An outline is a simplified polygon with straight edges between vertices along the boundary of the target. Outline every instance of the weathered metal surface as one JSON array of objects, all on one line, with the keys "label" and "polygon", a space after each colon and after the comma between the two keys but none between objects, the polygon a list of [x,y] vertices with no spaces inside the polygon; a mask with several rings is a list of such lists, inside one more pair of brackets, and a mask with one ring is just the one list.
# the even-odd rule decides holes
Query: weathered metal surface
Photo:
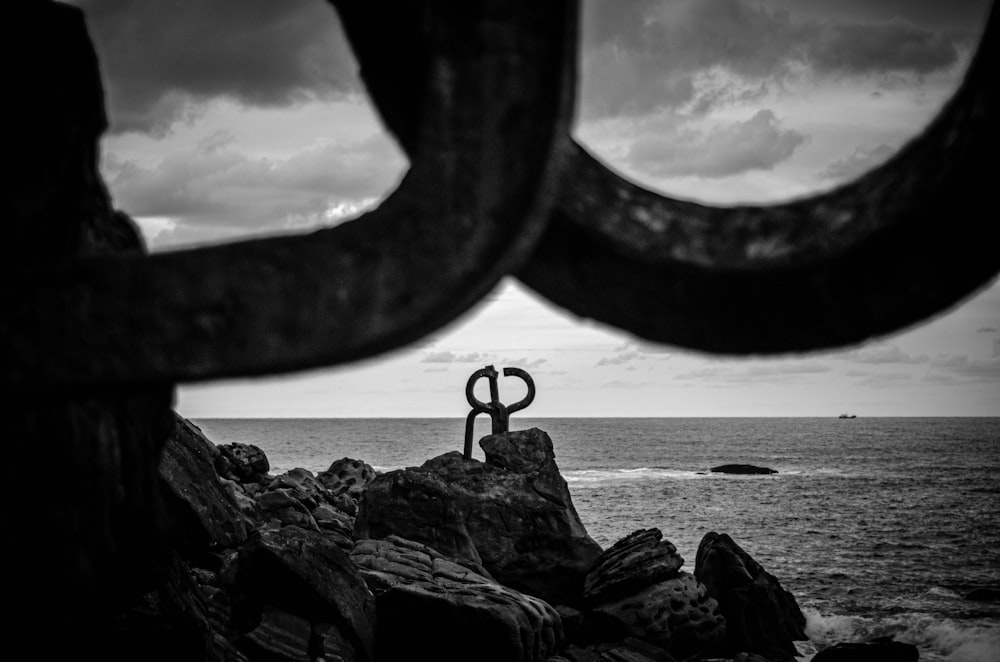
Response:
[{"label": "weathered metal surface", "polygon": [[722,208],[669,199],[625,181],[578,147],[568,171],[555,215],[531,261],[517,275],[532,288],[575,313],[626,329],[648,339],[707,351],[738,354],[791,352],[841,346],[900,329],[943,311],[988,282],[1000,269],[1000,222],[995,211],[996,154],[1000,153],[996,100],[1000,80],[991,69],[997,60],[998,14],[994,8],[978,52],[959,91],[930,126],[883,166],[836,190],[784,204]]},{"label": "weathered metal surface", "polygon": [[[717,208],[657,196],[619,178],[568,140],[577,13],[572,3],[421,3],[336,3],[376,105],[414,164],[399,188],[380,208],[358,220],[308,235],[260,240],[160,256],[93,259],[62,267],[21,268],[0,287],[6,318],[0,328],[0,384],[20,390],[90,388],[275,373],[357,360],[404,345],[452,320],[485,294],[505,273],[515,273],[535,290],[578,314],[598,319],[653,340],[712,352],[776,353],[840,346],[904,327],[942,311],[985,283],[1000,270],[1000,254],[991,199],[997,144],[996,83],[988,68],[996,58],[997,19],[995,10],[963,86],[930,128],[881,168],[830,193],[778,205]],[[560,184],[558,209],[548,214]]]},{"label": "weathered metal surface", "polygon": [[[471,459],[473,444],[474,422],[479,413],[491,416],[493,434],[509,431],[509,415],[524,409],[533,402],[535,395],[535,386],[532,378],[526,371],[515,367],[507,367],[503,369],[504,376],[516,376],[525,382],[527,389],[526,396],[519,401],[508,406],[500,402],[497,379],[499,374],[491,364],[472,374],[467,382],[466,397],[472,409],[467,417],[466,423],[463,455],[465,459]],[[491,397],[490,403],[485,403],[476,398],[474,392],[475,384],[483,377],[488,378]]]},{"label": "weathered metal surface", "polygon": [[[397,190],[376,210],[355,221],[307,235],[266,239],[149,257],[94,259],[58,269],[27,270],[1,287],[0,298],[7,317],[0,331],[3,384],[23,389],[196,380],[287,371],[355,360],[402,346],[451,321],[487,293],[503,275],[520,266],[542,232],[557,190],[560,160],[567,152],[576,31],[575,5],[568,2],[524,3],[365,3],[344,15],[350,35],[383,38],[394,29],[421,34],[426,75],[418,80],[419,133],[412,143],[411,168]],[[412,54],[382,41],[379,46],[403,62]]]},{"label": "weathered metal surface", "polygon": [[[663,197],[621,178],[579,146],[575,146],[552,221],[529,262],[516,275],[532,289],[574,313],[608,323],[651,340],[711,352],[738,354],[791,352],[838,347],[906,327],[941,312],[982,286],[1000,271],[999,230],[992,207],[994,169],[986,166],[1000,151],[997,129],[996,91],[1000,82],[988,69],[997,58],[998,18],[992,11],[978,53],[961,88],[932,125],[885,165],[836,190],[782,204],[718,207]],[[385,87],[371,91],[377,104],[396,107],[407,102],[397,87],[422,65],[412,58],[401,67],[384,65],[376,74]],[[411,116],[386,117],[404,146],[416,127]]]}]

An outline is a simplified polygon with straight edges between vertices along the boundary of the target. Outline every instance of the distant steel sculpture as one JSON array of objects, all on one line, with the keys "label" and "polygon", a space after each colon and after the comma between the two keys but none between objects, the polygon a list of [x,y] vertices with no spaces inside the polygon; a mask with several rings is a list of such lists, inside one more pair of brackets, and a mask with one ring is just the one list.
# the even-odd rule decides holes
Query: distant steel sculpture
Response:
[{"label": "distant steel sculpture", "polygon": [[[507,367],[503,369],[504,376],[516,376],[523,380],[527,386],[527,394],[522,400],[508,406],[500,402],[499,398],[497,378],[499,374],[491,364],[478,370],[471,375],[466,385],[466,397],[473,410],[467,415],[463,458],[471,460],[472,448],[472,440],[475,418],[481,413],[488,414],[492,420],[492,433],[496,434],[509,431],[509,415],[528,407],[535,398],[535,386],[532,378],[526,371],[515,367]],[[484,377],[489,379],[491,400],[488,404],[477,399],[474,394],[474,388],[477,381]]]}]

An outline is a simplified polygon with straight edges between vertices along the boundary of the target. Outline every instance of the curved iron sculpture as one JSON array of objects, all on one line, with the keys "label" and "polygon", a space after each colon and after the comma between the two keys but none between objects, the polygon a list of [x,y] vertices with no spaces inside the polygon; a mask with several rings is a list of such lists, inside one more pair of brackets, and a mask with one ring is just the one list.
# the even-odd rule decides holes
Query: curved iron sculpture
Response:
[{"label": "curved iron sculpture", "polygon": [[[467,381],[466,390],[466,398],[472,408],[466,420],[463,457],[468,460],[472,455],[474,425],[476,417],[482,413],[489,415],[492,421],[492,433],[496,434],[509,431],[509,415],[528,407],[533,402],[535,395],[535,387],[532,377],[525,371],[516,367],[504,367],[503,376],[515,376],[524,381],[527,387],[527,395],[519,401],[508,406],[500,402],[497,379],[499,374],[491,364],[474,372]],[[474,396],[475,383],[484,376],[489,380],[491,399],[489,403],[484,403]]]},{"label": "curved iron sculpture", "polygon": [[154,256],[93,259],[32,272],[29,287],[7,281],[1,294],[7,317],[0,331],[4,387],[24,390],[85,388],[259,375],[348,362],[400,347],[446,324],[486,294],[506,274],[515,274],[538,292],[578,314],[598,319],[655,341],[722,353],[776,353],[835,347],[898,329],[939,312],[985,284],[1000,268],[990,163],[1000,151],[997,133],[996,78],[987,71],[999,40],[995,7],[991,12],[981,46],[960,90],[930,127],[884,166],[835,191],[779,205],[718,208],[661,197],[621,179],[569,140],[578,11],[574,2],[356,3],[337,0],[337,7],[373,100],[413,163],[398,189],[378,209],[357,220],[313,233]]}]

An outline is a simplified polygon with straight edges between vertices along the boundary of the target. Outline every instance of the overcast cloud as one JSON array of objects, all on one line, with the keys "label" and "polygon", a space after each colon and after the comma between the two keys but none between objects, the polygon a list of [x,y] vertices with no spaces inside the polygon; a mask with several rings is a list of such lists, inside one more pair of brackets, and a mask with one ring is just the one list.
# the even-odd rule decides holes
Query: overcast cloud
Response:
[{"label": "overcast cloud", "polygon": [[112,121],[111,132],[137,131],[165,135],[173,122],[197,116],[198,105],[216,97],[226,97],[252,106],[285,106],[307,99],[340,97],[361,92],[355,73],[356,65],[331,5],[317,0],[184,0],[173,2],[154,0],[77,0],[84,9],[102,62]]}]

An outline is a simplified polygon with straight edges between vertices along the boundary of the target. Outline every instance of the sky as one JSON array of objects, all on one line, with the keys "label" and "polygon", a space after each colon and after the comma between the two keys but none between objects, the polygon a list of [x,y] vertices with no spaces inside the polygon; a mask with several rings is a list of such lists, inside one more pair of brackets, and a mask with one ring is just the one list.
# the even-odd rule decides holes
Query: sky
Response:
[{"label": "sky", "polygon": [[[720,204],[778,201],[831,188],[879,164],[922,130],[960,83],[986,18],[988,0],[725,0],[595,1],[583,2],[575,137],[610,166],[644,186],[678,197]],[[333,8],[319,0],[184,0],[180,2],[81,0],[101,62],[111,126],[102,143],[101,168],[116,206],[135,218],[152,252],[325,227],[359,215],[389,195],[407,168],[407,161],[370,106]],[[368,361],[274,377],[178,385],[176,407],[184,417],[300,417],[465,416],[464,387],[469,374],[485,365],[525,367],[534,377],[538,396],[523,416],[835,416],[844,411],[863,416],[1000,416],[1000,284],[996,281],[958,306],[914,328],[838,350],[771,358],[723,358],[637,340],[621,331],[570,315],[507,278],[471,312],[414,345]],[[502,401],[520,400],[525,387],[511,377],[500,382]],[[488,400],[484,381],[476,393]]]}]

